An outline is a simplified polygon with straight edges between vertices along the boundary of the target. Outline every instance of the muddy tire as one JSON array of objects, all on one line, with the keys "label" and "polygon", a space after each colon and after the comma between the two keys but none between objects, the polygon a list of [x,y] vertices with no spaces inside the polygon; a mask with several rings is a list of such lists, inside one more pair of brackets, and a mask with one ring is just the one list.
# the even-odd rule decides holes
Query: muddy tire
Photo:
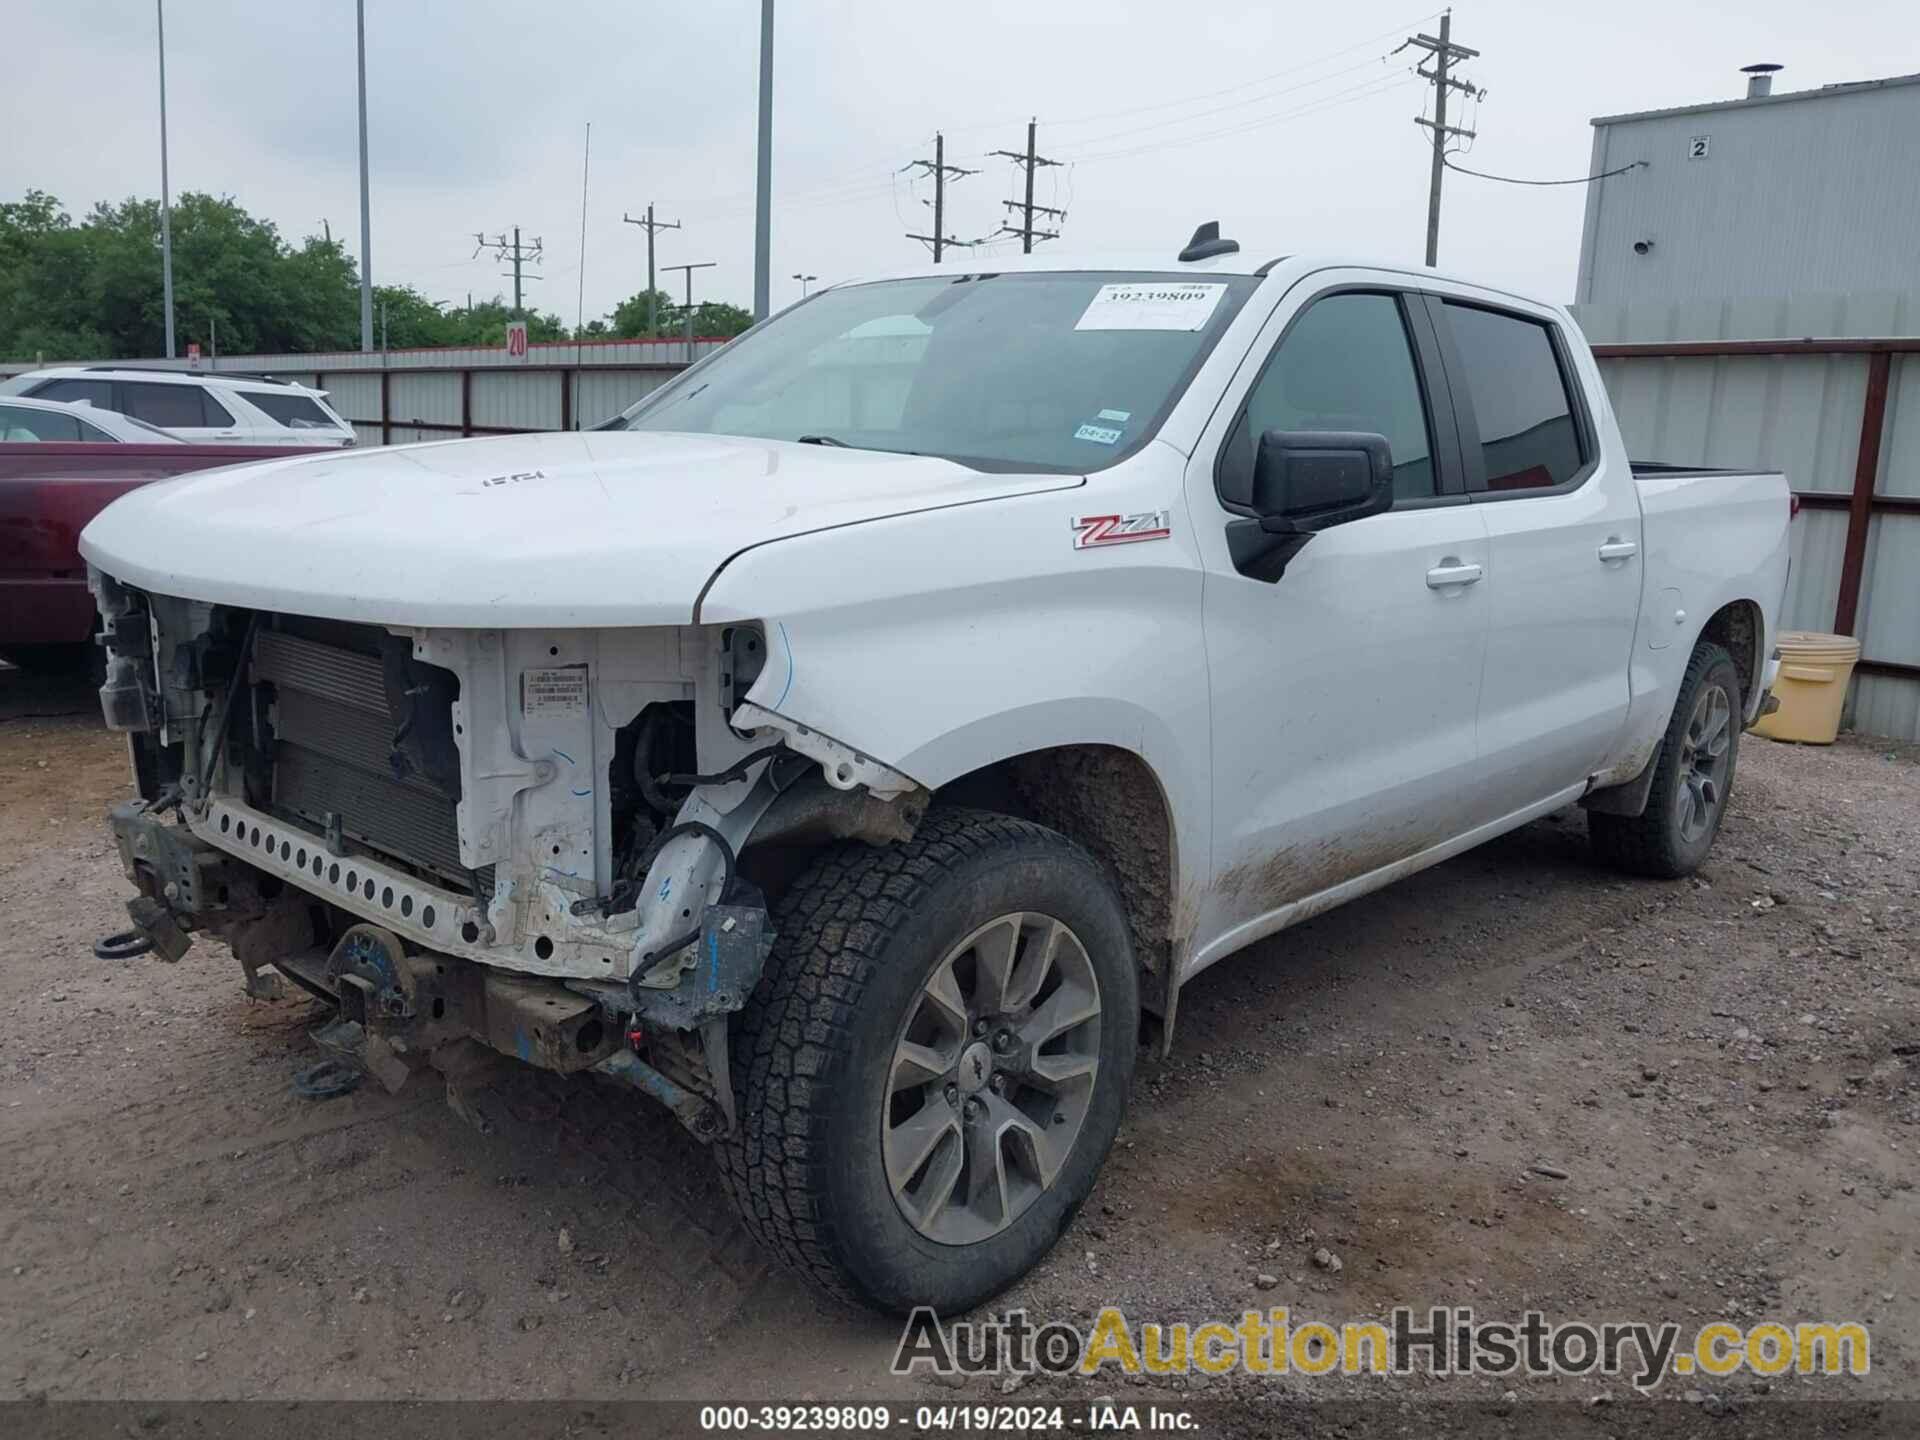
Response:
[{"label": "muddy tire", "polygon": [[968,1309],[1004,1289],[1046,1255],[1086,1197],[1118,1129],[1130,1087],[1138,1023],[1136,964],[1121,905],[1102,869],[1086,852],[1050,829],[993,813],[935,808],[909,843],[880,849],[856,842],[825,851],[782,899],[774,915],[779,937],[753,998],[734,1025],[732,1060],[740,1127],[717,1148],[724,1184],[750,1233],[782,1260],[833,1296],[898,1314],[923,1303],[945,1313]]},{"label": "muddy tire", "polygon": [[1653,763],[1657,766],[1645,809],[1639,817],[1588,812],[1588,828],[1592,850],[1601,862],[1639,875],[1671,879],[1691,874],[1706,859],[1725,813],[1733,782],[1743,711],[1738,675],[1730,655],[1719,645],[1703,641],[1695,648],[1684,675],[1669,726]]}]

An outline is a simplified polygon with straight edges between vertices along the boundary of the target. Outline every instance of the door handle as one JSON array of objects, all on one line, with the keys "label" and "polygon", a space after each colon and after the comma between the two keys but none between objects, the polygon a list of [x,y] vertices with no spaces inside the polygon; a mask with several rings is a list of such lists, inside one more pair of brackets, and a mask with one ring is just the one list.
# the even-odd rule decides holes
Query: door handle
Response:
[{"label": "door handle", "polygon": [[1603,562],[1625,560],[1637,554],[1637,542],[1630,540],[1610,539],[1598,547],[1598,558]]},{"label": "door handle", "polygon": [[1429,588],[1438,590],[1454,586],[1464,587],[1478,582],[1483,577],[1483,566],[1473,563],[1463,563],[1452,557],[1447,557],[1437,566],[1426,571],[1426,583]]}]

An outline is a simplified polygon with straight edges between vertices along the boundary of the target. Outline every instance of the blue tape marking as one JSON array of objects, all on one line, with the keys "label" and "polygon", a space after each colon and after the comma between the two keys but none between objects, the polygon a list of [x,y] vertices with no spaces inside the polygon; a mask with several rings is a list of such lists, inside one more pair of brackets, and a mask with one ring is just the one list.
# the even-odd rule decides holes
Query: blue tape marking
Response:
[{"label": "blue tape marking", "polygon": [[709,937],[710,967],[708,991],[711,993],[717,990],[718,964],[717,941],[717,932],[710,932]]},{"label": "blue tape marking", "polygon": [[577,870],[562,870],[557,867],[549,865],[547,869],[549,873],[567,878],[579,878]]},{"label": "blue tape marking", "polygon": [[592,795],[591,789],[575,789],[570,792],[574,797],[584,797]]},{"label": "blue tape marking", "polygon": [[556,748],[553,753],[564,759],[570,764],[578,763],[567,753]]},{"label": "blue tape marking", "polygon": [[791,687],[795,671],[794,657],[784,622],[776,622],[779,626],[789,665],[789,673],[782,691],[772,708],[777,711],[780,705],[784,702]]}]

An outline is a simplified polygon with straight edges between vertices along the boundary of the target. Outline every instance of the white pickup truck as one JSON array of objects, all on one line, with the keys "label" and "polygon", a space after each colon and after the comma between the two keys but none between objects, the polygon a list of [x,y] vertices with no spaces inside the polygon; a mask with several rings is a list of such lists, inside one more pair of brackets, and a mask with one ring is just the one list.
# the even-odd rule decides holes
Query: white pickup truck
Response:
[{"label": "white pickup truck", "polygon": [[1260,938],[1577,801],[1603,861],[1668,877],[1699,865],[1725,812],[1740,731],[1766,704],[1788,557],[1789,492],[1781,475],[1631,469],[1592,356],[1564,310],[1426,271],[1244,253],[1206,226],[1183,252],[928,269],[825,289],[744,335],[596,431],[425,444],[255,463],[139,489],[95,518],[82,540],[105,624],[107,722],[129,733],[141,799],[113,813],[136,927],[100,949],[178,957],[198,930],[230,945],[254,994],[286,978],[338,1007],[331,1033],[389,1085],[430,1066],[458,1078],[497,1056],[619,1079],[667,1105],[712,1146],[747,1227],[828,1290],[880,1308],[966,1308],[1003,1288],[1047,1252],[1087,1194],[1120,1122],[1141,1037],[1168,1043],[1182,984]]}]

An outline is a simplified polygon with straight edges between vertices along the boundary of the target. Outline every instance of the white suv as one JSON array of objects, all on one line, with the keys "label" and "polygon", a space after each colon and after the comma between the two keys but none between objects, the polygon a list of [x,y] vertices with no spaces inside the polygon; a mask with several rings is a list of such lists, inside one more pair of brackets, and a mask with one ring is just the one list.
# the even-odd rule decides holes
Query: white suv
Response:
[{"label": "white suv", "polygon": [[75,403],[128,415],[188,442],[269,446],[349,447],[356,441],[351,427],[325,403],[325,393],[283,381],[158,370],[99,367],[56,367],[22,374],[0,387],[0,392]]}]

